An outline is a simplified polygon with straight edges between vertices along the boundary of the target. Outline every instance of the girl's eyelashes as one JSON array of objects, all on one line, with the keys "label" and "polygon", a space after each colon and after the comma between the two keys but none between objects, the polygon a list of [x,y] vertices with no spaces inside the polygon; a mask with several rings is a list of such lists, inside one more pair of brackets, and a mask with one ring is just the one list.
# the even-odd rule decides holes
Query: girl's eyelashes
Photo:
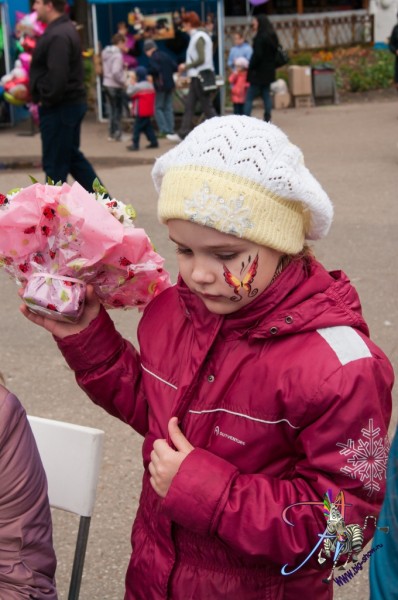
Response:
[{"label": "girl's eyelashes", "polygon": [[191,254],[192,252],[189,248],[181,247],[177,246],[176,249],[176,253],[184,255]]},{"label": "girl's eyelashes", "polygon": [[[238,252],[233,252],[235,253],[230,253],[226,254],[222,253],[217,253],[213,255],[219,260],[222,261],[226,261],[234,259],[238,256]],[[182,255],[191,255],[193,251],[189,248],[177,246],[176,249],[176,253]]]},{"label": "girl's eyelashes", "polygon": [[217,254],[216,256],[219,260],[226,261],[235,259],[238,255],[238,253],[234,253],[230,254]]}]

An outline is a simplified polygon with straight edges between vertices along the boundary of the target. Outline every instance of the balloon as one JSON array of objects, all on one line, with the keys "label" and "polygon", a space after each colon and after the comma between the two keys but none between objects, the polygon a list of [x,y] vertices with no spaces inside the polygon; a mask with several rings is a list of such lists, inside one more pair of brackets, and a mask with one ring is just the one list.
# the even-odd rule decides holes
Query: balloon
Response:
[{"label": "balloon", "polygon": [[35,36],[33,35],[39,36],[43,34],[47,25],[38,20],[36,11],[28,14],[21,13],[20,11],[16,11],[17,29],[19,33]]},{"label": "balloon", "polygon": [[23,41],[22,39],[21,44],[26,53],[32,53],[35,48],[36,44],[36,39],[32,37],[28,36],[24,36]]},{"label": "balloon", "polygon": [[264,4],[269,1],[267,0],[249,0],[249,3],[253,5],[254,6],[258,6],[262,4]]},{"label": "balloon", "polygon": [[9,93],[5,91],[4,95],[4,99],[9,103],[15,106],[23,106],[25,103],[25,101],[20,99],[16,98]]},{"label": "balloon", "polygon": [[29,71],[32,58],[32,56],[26,52],[22,52],[24,53],[19,54],[18,58],[21,62],[21,67],[27,72]]}]

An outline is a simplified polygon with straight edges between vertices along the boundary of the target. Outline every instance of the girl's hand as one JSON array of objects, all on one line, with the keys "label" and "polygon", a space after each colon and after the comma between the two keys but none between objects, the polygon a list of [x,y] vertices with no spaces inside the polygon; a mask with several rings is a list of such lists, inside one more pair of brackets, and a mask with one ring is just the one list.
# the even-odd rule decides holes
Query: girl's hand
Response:
[{"label": "girl's hand", "polygon": [[171,440],[176,449],[176,451],[170,447],[165,439],[159,439],[154,442],[153,449],[151,453],[151,461],[149,465],[149,471],[151,475],[150,482],[156,493],[163,498],[166,496],[172,481],[184,459],[194,448],[185,437],[178,426],[178,421],[177,417],[172,417],[168,424],[168,429]]},{"label": "girl's hand", "polygon": [[[54,320],[37,314],[30,311],[26,304],[21,304],[20,309],[21,313],[30,321],[44,328],[52,334],[61,339],[70,335],[79,333],[85,329],[89,325],[91,321],[95,319],[99,312],[100,308],[100,303],[96,295],[95,295],[93,286],[88,285],[86,294],[84,311],[80,319],[77,323],[68,323]],[[22,295],[22,290],[20,292]]]}]

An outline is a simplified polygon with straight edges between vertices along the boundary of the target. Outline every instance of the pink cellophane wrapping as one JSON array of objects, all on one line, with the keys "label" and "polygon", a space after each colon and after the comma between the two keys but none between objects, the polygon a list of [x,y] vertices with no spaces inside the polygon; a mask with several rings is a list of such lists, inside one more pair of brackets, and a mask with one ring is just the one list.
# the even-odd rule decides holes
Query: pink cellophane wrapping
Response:
[{"label": "pink cellophane wrapping", "polygon": [[43,273],[34,273],[28,280],[23,293],[23,299],[32,312],[42,315],[50,317],[56,320],[71,322],[75,322],[79,320],[83,312],[86,289],[86,284],[82,281],[67,277],[50,275]]},{"label": "pink cellophane wrapping", "polygon": [[89,193],[76,182],[71,186],[65,183],[61,186],[36,183],[19,191],[15,195],[1,196],[0,205],[0,265],[24,287],[29,307],[34,310],[54,311],[54,318],[77,321],[83,308],[81,301],[86,286],[70,285],[59,277],[65,277],[80,281],[84,284],[91,283],[105,308],[124,307],[143,307],[155,296],[170,285],[169,275],[163,268],[164,259],[155,252],[149,239],[144,230],[134,226],[124,205],[116,200],[108,200]]}]

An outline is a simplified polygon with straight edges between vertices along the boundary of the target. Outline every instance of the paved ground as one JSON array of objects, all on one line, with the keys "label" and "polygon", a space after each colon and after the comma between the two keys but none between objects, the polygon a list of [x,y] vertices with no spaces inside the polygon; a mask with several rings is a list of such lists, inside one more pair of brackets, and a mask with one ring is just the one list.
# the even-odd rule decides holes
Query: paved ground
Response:
[{"label": "paved ground", "polygon": [[[397,328],[398,322],[397,288],[398,220],[397,196],[398,184],[398,103],[391,101],[318,107],[313,109],[274,111],[273,119],[304,151],[307,165],[319,179],[334,201],[336,212],[334,224],[328,239],[316,245],[317,256],[330,268],[344,268],[358,288],[373,337],[383,348],[398,368]],[[78,388],[49,336],[26,321],[19,315],[17,294],[13,283],[0,273],[0,301],[3,308],[0,323],[0,368],[7,377],[9,387],[17,393],[29,413],[102,428],[106,432],[105,453],[88,547],[81,600],[122,600],[124,576],[130,552],[129,535],[140,489],[141,467],[140,451],[141,439],[127,428],[92,405]],[[115,197],[134,203],[138,213],[138,224],[146,228],[159,250],[166,258],[174,278],[176,273],[173,252],[167,240],[165,229],[157,223],[155,214],[156,196],[150,180],[150,169],[156,156],[172,145],[163,139],[159,151],[147,150],[132,155],[125,150],[126,143],[110,143],[106,141],[106,126],[90,119],[85,122],[82,147]],[[17,135],[17,129],[2,129],[0,133],[0,192],[29,184],[28,173],[41,180],[39,136],[27,137]],[[59,559],[58,583],[61,600],[66,598],[67,583],[77,523],[74,516],[54,512],[56,547]],[[367,576],[364,572],[342,588],[336,588],[335,599],[367,599]],[[138,313],[113,311],[112,315],[125,336],[134,341]],[[24,168],[9,170],[5,166],[22,164]],[[391,433],[396,425],[395,410]]]}]

